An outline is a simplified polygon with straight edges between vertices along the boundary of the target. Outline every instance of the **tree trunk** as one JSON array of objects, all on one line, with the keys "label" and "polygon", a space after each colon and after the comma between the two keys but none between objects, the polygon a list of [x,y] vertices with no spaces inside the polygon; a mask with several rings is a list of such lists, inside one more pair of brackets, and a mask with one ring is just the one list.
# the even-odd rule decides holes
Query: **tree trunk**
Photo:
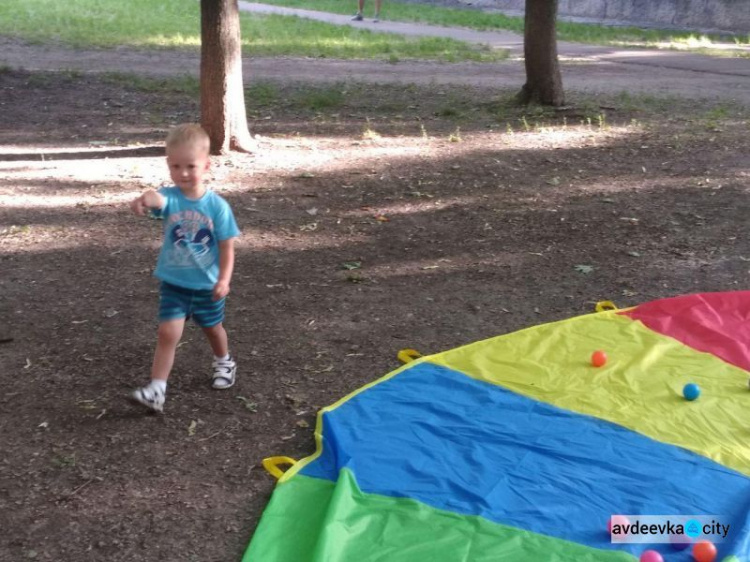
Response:
[{"label": "tree trunk", "polygon": [[230,150],[250,152],[256,147],[248,129],[245,105],[242,70],[240,20],[237,0],[201,0],[201,55],[200,80],[201,102],[201,124],[207,132],[211,140],[211,154],[220,154]]},{"label": "tree trunk", "polygon": [[521,104],[538,103],[543,105],[560,106],[564,105],[564,94],[557,52],[556,27],[556,20],[558,8],[558,0],[526,0],[525,9],[525,25],[524,44],[525,64],[527,80],[518,97]]}]

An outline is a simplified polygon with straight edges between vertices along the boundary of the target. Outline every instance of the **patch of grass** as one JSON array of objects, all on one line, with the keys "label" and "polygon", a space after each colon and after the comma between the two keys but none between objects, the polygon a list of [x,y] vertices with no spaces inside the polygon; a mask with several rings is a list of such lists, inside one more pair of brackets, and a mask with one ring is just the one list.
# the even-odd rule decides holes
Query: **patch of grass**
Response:
[{"label": "patch of grass", "polygon": [[[598,25],[558,21],[558,37],[562,40],[598,44],[632,45],[671,48],[681,48],[689,50],[705,50],[711,54],[719,54],[725,56],[750,56],[750,54],[737,51],[724,51],[717,53],[705,48],[719,42],[732,42],[737,45],[750,45],[750,35],[737,35],[730,38],[724,35],[712,34],[697,35],[693,32],[655,29],[645,29],[634,27],[613,27]],[[397,21],[412,21],[439,25],[465,27],[481,30],[503,29],[523,34],[524,27],[523,18],[469,8],[450,8],[423,4],[403,3],[396,0],[391,0],[384,5],[382,14],[385,19]],[[351,13],[353,8],[351,3],[338,0],[262,0],[265,4],[270,4],[345,14]]]},{"label": "patch of grass", "polygon": [[[701,111],[695,111],[695,101],[676,97],[661,97],[623,92],[619,95],[605,95],[587,96],[570,93],[567,108],[561,110],[535,105],[519,105],[516,99],[518,90],[514,88],[499,90],[489,97],[486,89],[467,86],[374,84],[344,82],[330,85],[276,83],[258,88],[261,93],[267,87],[271,95],[264,94],[256,101],[248,90],[248,111],[262,122],[271,115],[276,122],[282,122],[285,115],[294,115],[294,122],[309,120],[326,124],[326,130],[371,141],[398,135],[420,137],[425,140],[441,138],[464,143],[474,132],[491,130],[523,135],[555,130],[570,131],[582,128],[595,133],[606,133],[619,128],[644,129],[643,124],[668,120],[663,127],[684,127],[695,132],[744,127],[747,111],[734,104],[701,101]],[[685,117],[690,114],[692,121],[688,124]],[[296,124],[289,131],[297,131]]]},{"label": "patch of grass", "polygon": [[462,114],[456,107],[452,106],[444,106],[439,108],[436,114],[438,117],[449,118],[454,118],[458,117]]},{"label": "patch of grass", "polygon": [[181,0],[129,0],[125,2],[110,0],[71,0],[64,2],[53,0],[3,0],[0,4],[0,33],[34,41],[58,41],[75,47],[128,45],[137,46],[175,46],[199,44],[199,2],[185,2]]},{"label": "patch of grass", "polygon": [[296,102],[301,107],[315,111],[322,111],[341,107],[344,102],[344,95],[340,88],[325,88],[306,90],[302,91],[297,97]]},{"label": "patch of grass", "polygon": [[59,85],[61,81],[65,84],[68,84],[80,80],[83,75],[83,73],[77,70],[69,69],[65,69],[55,72],[39,72],[31,74],[28,79],[27,83],[29,86],[38,88],[51,87],[55,85]]},{"label": "patch of grass", "polygon": [[393,64],[406,59],[422,59],[455,62],[465,61],[486,62],[501,60],[507,57],[507,52],[494,50],[486,46],[475,45],[440,37],[407,38],[399,35],[371,32],[367,30],[329,24],[288,16],[271,15],[261,18],[257,16],[243,17],[243,36],[249,39],[243,41],[246,52],[256,55],[273,56],[285,55],[345,59],[376,59],[388,61]]},{"label": "patch of grass", "polygon": [[[54,0],[3,0],[0,4],[0,34],[37,42],[57,42],[77,48],[125,46],[150,48],[159,47],[188,47],[197,49],[200,44],[200,18],[198,2],[182,0],[127,0],[72,0],[65,2]],[[300,56],[349,59],[377,59],[395,62],[405,59],[422,59],[446,61],[495,61],[506,57],[508,53],[445,38],[412,38],[323,23],[290,16],[242,14],[243,50],[256,56]]]},{"label": "patch of grass", "polygon": [[246,96],[247,100],[258,106],[266,106],[272,104],[278,100],[280,96],[278,89],[275,85],[269,82],[257,82],[246,88]]},{"label": "patch of grass", "polygon": [[109,84],[116,85],[135,90],[150,93],[183,93],[193,95],[198,95],[200,90],[199,78],[187,75],[179,77],[156,78],[148,77],[132,73],[114,72],[110,72],[101,74],[103,82]]}]

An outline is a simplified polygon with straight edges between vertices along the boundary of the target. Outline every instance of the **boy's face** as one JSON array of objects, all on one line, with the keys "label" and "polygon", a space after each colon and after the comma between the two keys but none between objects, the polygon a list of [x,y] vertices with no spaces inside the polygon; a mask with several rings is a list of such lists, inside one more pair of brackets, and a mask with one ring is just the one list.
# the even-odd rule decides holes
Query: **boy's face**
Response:
[{"label": "boy's face", "polygon": [[177,145],[167,149],[167,161],[170,171],[170,175],[173,182],[177,186],[184,192],[190,193],[202,187],[202,179],[204,175],[209,168],[210,162],[207,151],[188,145]]}]

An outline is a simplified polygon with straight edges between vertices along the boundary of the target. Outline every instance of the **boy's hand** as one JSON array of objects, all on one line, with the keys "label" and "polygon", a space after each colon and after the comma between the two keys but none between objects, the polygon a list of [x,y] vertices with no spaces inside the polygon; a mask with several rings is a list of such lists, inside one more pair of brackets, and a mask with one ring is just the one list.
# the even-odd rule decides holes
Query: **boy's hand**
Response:
[{"label": "boy's hand", "polygon": [[149,208],[145,205],[143,194],[135,199],[130,203],[131,210],[137,215],[141,216],[145,215]]},{"label": "boy's hand", "polygon": [[153,190],[148,190],[131,202],[130,206],[133,212],[137,215],[145,215],[148,210],[155,209],[163,209],[165,202],[164,197],[160,194]]},{"label": "boy's hand", "polygon": [[230,287],[229,282],[225,281],[219,280],[215,285],[213,289],[213,299],[216,301],[220,300],[228,295],[230,291]]}]

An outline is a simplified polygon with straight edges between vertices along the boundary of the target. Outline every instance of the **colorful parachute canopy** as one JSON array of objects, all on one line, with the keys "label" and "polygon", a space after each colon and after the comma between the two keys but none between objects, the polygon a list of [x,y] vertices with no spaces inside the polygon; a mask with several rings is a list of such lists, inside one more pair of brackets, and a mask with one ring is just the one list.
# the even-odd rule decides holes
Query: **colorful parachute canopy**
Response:
[{"label": "colorful parachute canopy", "polygon": [[[656,301],[623,311],[607,311],[523,330],[413,361],[320,412],[316,429],[317,453],[293,466],[281,478],[244,558],[244,562],[605,562],[634,561],[646,548],[660,551],[667,562],[692,560],[690,550],[677,551],[667,544],[612,544],[606,525],[613,514],[667,515],[716,515],[731,528],[725,541],[717,544],[720,559],[733,554],[746,561],[750,555],[750,349],[750,291],[694,295]],[[699,384],[701,397],[690,402],[681,395],[685,383]],[[591,366],[592,351],[605,350],[609,361],[601,368]]]}]

